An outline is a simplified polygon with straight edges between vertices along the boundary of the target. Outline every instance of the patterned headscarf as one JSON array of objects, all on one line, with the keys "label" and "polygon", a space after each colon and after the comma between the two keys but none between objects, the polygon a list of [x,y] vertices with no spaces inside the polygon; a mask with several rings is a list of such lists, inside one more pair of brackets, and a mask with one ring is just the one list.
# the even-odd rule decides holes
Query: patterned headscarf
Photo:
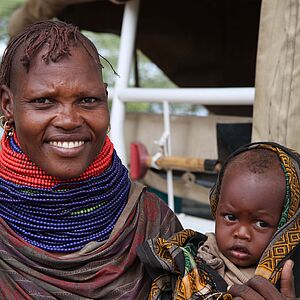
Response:
[{"label": "patterned headscarf", "polygon": [[286,184],[286,189],[284,206],[278,226],[278,228],[273,237],[271,242],[262,255],[256,270],[255,274],[260,275],[269,280],[275,284],[280,277],[283,264],[296,250],[300,243],[300,221],[299,214],[300,214],[299,203],[300,155],[296,151],[287,148],[279,144],[271,142],[258,142],[245,145],[237,150],[228,157],[221,170],[216,183],[210,193],[210,203],[213,216],[215,216],[216,211],[219,200],[220,190],[223,176],[226,168],[232,159],[241,153],[247,151],[260,148],[264,149],[268,149],[272,151],[278,156],[285,174]]}]

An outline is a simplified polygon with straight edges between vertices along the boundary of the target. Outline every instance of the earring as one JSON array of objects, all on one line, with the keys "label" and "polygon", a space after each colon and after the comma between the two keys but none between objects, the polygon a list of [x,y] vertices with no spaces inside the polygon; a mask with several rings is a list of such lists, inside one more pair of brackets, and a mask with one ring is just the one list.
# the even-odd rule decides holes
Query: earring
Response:
[{"label": "earring", "polygon": [[8,121],[6,121],[4,125],[4,130],[6,134],[8,137],[12,137],[14,133],[14,128],[12,124],[12,122]]},{"label": "earring", "polygon": [[4,125],[6,121],[5,116],[3,115],[1,116],[0,117],[0,125],[4,130]]},{"label": "earring", "polygon": [[0,125],[3,129],[7,137],[9,137],[13,136],[14,132],[13,122],[11,121],[6,120],[5,116],[0,116]]},{"label": "earring", "polygon": [[111,125],[109,123],[107,130],[106,134],[107,133],[108,135],[111,129]]}]

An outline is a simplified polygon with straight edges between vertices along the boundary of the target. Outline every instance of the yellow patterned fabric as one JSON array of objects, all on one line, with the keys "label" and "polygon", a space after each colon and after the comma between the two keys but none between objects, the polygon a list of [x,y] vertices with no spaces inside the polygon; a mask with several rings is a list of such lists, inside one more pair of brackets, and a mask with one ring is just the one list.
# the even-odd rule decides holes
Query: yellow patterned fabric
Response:
[{"label": "yellow patterned fabric", "polygon": [[263,143],[253,143],[240,148],[229,157],[222,168],[215,186],[211,191],[210,196],[211,209],[214,216],[215,214],[219,199],[219,195],[221,183],[225,168],[230,160],[235,156],[242,152],[257,148],[263,148],[268,149],[276,153],[282,164],[286,177],[286,183],[287,190],[284,209],[282,213],[280,224],[278,229],[269,245],[262,255],[255,272],[256,275],[260,275],[269,280],[275,284],[280,277],[283,264],[296,250],[300,243],[299,192],[299,187],[300,157],[298,153],[279,144],[268,142]]},{"label": "yellow patterned fabric", "polygon": [[153,279],[150,293],[148,298],[149,300],[170,299],[178,300],[201,299],[208,299],[231,300],[232,296],[226,293],[227,284],[222,278],[203,261],[199,268],[199,263],[196,259],[197,247],[206,240],[206,236],[189,229],[187,229],[174,234],[171,238],[167,240],[160,237],[149,240],[138,249],[138,255],[145,266],[149,274]]}]

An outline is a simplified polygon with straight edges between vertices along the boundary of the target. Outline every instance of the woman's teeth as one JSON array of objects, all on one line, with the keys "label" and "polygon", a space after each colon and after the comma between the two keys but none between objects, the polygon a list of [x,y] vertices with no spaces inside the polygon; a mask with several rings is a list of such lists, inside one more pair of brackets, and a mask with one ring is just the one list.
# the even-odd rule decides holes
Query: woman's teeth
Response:
[{"label": "woman's teeth", "polygon": [[52,141],[50,142],[49,143],[49,144],[54,146],[57,147],[69,149],[79,147],[83,145],[84,143],[84,141],[69,141],[71,142],[63,141]]}]

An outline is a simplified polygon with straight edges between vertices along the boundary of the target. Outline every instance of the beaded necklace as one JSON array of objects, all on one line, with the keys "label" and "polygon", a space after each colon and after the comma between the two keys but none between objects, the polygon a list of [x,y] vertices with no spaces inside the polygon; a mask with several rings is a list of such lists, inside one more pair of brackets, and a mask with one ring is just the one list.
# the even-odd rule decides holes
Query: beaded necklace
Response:
[{"label": "beaded necklace", "polygon": [[16,137],[2,137],[2,150],[0,154],[0,216],[8,223],[11,228],[25,240],[33,245],[50,252],[69,252],[78,250],[91,241],[103,241],[108,238],[127,202],[130,186],[130,182],[127,169],[122,164],[114,149],[112,144],[107,136],[102,150],[95,160],[80,177],[70,180],[61,180],[48,175],[31,161],[22,151]]},{"label": "beaded necklace", "polygon": [[[35,165],[22,151],[15,135],[12,137],[2,137],[2,150],[0,153],[0,163],[1,167],[0,172],[0,176],[5,179],[13,182],[17,184],[43,188],[51,188],[62,181],[58,178],[49,175],[43,170]],[[74,179],[63,181],[68,182],[79,181],[96,176],[103,172],[111,164],[113,151],[114,151],[113,145],[107,136],[104,145],[101,151],[95,160],[80,177]]]}]

